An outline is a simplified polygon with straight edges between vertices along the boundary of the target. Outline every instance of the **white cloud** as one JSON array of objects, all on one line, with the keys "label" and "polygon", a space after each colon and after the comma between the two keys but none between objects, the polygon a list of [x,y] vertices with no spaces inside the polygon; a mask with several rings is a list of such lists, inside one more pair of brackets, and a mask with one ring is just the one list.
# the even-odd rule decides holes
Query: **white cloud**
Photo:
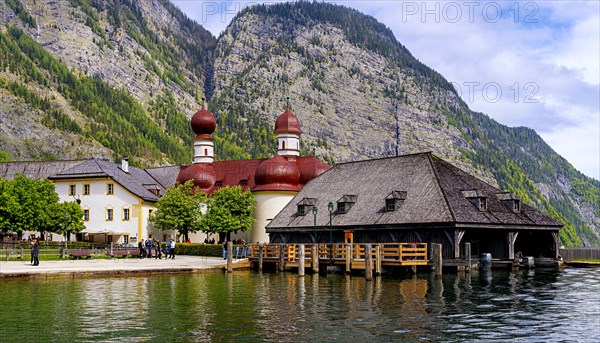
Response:
[{"label": "white cloud", "polygon": [[[600,56],[600,1],[530,1],[526,2],[466,1],[333,1],[373,16],[392,29],[396,37],[416,58],[442,74],[446,79],[462,86],[462,97],[473,110],[484,112],[501,123],[511,126],[526,126],[534,129],[559,153],[586,175],[600,179]],[[217,35],[225,29],[237,11],[257,2],[243,1],[210,1],[178,0],[173,2],[192,18]],[[469,94],[468,84],[479,83]],[[496,89],[501,89],[502,95],[496,100]]]}]

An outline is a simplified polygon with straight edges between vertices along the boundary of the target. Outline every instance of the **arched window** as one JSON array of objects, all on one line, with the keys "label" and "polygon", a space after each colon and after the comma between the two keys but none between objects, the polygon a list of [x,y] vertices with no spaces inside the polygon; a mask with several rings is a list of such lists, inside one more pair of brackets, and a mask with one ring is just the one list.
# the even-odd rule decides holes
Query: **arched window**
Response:
[{"label": "arched window", "polygon": [[282,149],[286,150],[285,149],[285,141],[282,141]]},{"label": "arched window", "polygon": [[208,154],[208,149],[204,149],[204,155],[207,156]]}]

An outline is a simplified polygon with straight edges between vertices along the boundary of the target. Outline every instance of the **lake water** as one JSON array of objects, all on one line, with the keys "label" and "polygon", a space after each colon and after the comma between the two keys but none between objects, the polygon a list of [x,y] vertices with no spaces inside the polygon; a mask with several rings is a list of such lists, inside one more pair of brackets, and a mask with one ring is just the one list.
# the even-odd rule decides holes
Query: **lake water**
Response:
[{"label": "lake water", "polygon": [[492,274],[445,274],[441,280],[428,274],[400,277],[385,276],[368,282],[361,276],[328,275],[298,277],[295,273],[260,273],[252,271],[241,271],[230,274],[215,273],[78,279],[22,280],[0,280],[0,342],[308,342],[389,342],[393,341],[458,342],[600,342],[600,269],[575,269],[553,270],[535,269],[515,272],[494,270]]}]

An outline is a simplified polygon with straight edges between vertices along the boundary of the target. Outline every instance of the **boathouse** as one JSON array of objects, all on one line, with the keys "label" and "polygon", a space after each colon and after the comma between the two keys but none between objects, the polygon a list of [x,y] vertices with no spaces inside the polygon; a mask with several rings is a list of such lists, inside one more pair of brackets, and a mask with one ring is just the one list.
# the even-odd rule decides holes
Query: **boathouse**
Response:
[{"label": "boathouse", "polygon": [[401,243],[411,242],[443,244],[443,259],[461,259],[464,243],[470,243],[472,256],[490,252],[496,260],[513,260],[517,255],[554,258],[558,258],[559,234],[562,224],[521,201],[515,194],[504,192],[469,174],[431,153],[420,153],[390,158],[376,159],[339,164],[309,182],[266,227],[271,243]]}]

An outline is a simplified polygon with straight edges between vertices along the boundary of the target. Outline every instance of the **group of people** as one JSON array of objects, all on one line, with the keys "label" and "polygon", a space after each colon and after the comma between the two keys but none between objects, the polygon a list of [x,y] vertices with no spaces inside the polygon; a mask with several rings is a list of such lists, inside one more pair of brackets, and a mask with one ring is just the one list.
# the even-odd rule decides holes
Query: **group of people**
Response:
[{"label": "group of people", "polygon": [[[151,258],[153,255],[153,250],[155,259],[162,259],[163,251],[161,251],[161,243],[157,240],[147,239],[149,240],[141,240],[138,244],[140,251],[140,258]],[[39,256],[40,246],[38,238],[32,237],[31,240],[31,266],[39,266]],[[172,238],[170,242],[166,242],[165,246],[164,255],[168,258],[175,259],[175,242]]]},{"label": "group of people", "polygon": [[[146,240],[142,240],[138,243],[138,247],[140,251],[140,258],[149,258],[153,257],[153,250],[155,259],[162,259],[163,252],[161,248],[161,243],[157,240],[148,239]],[[175,257],[175,242],[172,238],[170,241],[165,244],[164,254],[167,259],[169,258],[174,259]]]}]

